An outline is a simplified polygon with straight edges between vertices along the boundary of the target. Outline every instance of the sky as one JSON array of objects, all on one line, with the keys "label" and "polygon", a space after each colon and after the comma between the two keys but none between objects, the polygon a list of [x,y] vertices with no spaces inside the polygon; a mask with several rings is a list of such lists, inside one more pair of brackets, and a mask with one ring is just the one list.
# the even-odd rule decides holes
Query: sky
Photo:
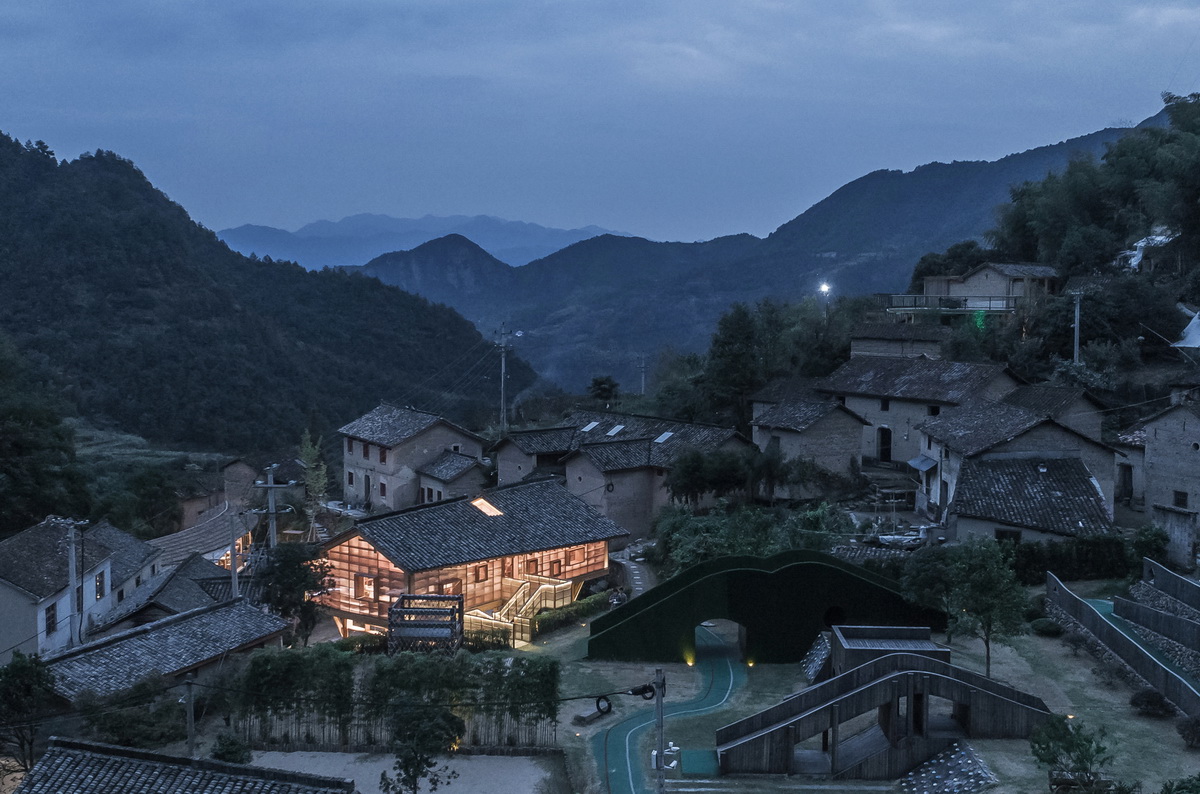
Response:
[{"label": "sky", "polygon": [[593,225],[662,240],[696,240],[743,232],[763,236],[851,180],[880,168],[909,170],[929,161],[992,159],[1108,127],[1134,124],[1161,109],[1160,92],[1200,92],[1200,3],[1126,0],[826,0],[167,0],[107,0],[103,3],[7,0],[0,7],[0,131],[19,139],[44,140],[62,159],[105,148],[127,157],[197,221],[214,230],[250,223],[294,230],[305,223],[366,212],[399,216],[483,214],[565,228]]}]

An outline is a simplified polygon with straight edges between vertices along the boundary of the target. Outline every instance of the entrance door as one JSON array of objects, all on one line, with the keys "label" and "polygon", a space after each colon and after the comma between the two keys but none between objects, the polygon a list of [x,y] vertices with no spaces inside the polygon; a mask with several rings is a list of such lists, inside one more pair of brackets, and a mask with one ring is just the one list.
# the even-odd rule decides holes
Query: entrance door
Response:
[{"label": "entrance door", "polygon": [[880,462],[886,463],[892,461],[892,431],[888,428],[884,427],[880,427],[877,434],[878,444],[878,453],[877,457]]}]

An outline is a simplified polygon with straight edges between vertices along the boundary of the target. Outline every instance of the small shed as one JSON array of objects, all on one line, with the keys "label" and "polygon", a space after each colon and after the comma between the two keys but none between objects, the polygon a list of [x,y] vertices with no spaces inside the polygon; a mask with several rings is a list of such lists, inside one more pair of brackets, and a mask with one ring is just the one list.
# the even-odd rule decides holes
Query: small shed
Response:
[{"label": "small shed", "polygon": [[831,646],[832,675],[836,676],[880,657],[895,653],[908,653],[929,657],[946,663],[950,663],[950,650],[932,641],[930,627],[858,626],[842,625],[832,627]]}]

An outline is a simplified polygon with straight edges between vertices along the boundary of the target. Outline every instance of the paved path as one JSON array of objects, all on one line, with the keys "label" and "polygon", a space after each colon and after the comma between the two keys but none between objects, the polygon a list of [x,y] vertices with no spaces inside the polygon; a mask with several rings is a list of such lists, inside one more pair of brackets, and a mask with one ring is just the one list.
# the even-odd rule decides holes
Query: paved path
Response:
[{"label": "paved path", "polygon": [[1153,657],[1169,670],[1173,672],[1193,688],[1198,688],[1198,682],[1187,672],[1155,647],[1147,643],[1132,627],[1129,622],[1113,613],[1113,602],[1105,599],[1085,599],[1088,604],[1094,607],[1099,614],[1122,633]]},{"label": "paved path", "polygon": [[[641,709],[597,735],[593,740],[593,747],[608,794],[643,794],[654,790],[654,780],[649,766],[650,760],[647,754],[639,754],[639,740],[653,729],[655,718],[653,704],[647,708]],[[735,689],[745,683],[746,676],[736,643],[726,643],[711,631],[700,627],[697,639],[697,662],[705,679],[705,688],[699,696],[685,703],[670,703],[671,683],[667,682],[667,701],[665,705],[665,721],[668,738],[672,719],[710,712],[722,707],[729,700]]]}]

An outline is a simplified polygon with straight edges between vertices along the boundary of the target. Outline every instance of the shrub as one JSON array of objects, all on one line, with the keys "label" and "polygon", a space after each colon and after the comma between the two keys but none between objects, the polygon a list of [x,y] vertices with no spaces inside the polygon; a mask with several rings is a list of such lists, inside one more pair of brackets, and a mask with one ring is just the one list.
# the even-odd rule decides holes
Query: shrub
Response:
[{"label": "shrub", "polygon": [[247,765],[252,759],[252,753],[249,745],[232,733],[222,733],[217,736],[211,755],[216,760]]},{"label": "shrub", "polygon": [[1129,704],[1142,716],[1158,719],[1164,719],[1175,715],[1177,709],[1160,693],[1150,687],[1137,692],[1129,699]]},{"label": "shrub", "polygon": [[1200,794],[1200,774],[1165,782],[1159,791],[1159,794]]},{"label": "shrub", "polygon": [[564,607],[543,612],[536,616],[533,623],[533,636],[539,636],[548,633],[565,626],[577,623],[607,609],[609,605],[609,595],[606,591],[593,595]]},{"label": "shrub", "polygon": [[511,647],[511,630],[504,628],[492,628],[464,631],[464,645],[468,651],[475,653],[507,649]]},{"label": "shrub", "polygon": [[1200,717],[1196,716],[1189,716],[1179,721],[1176,726],[1177,731],[1183,739],[1187,747],[1192,748],[1200,747]]},{"label": "shrub", "polygon": [[384,654],[387,650],[387,636],[382,634],[375,634],[366,633],[353,635],[337,640],[333,644],[337,650],[361,654]]},{"label": "shrub", "polygon": [[1057,637],[1061,636],[1065,633],[1065,629],[1058,623],[1048,618],[1039,618],[1031,621],[1031,627],[1034,633],[1040,636],[1049,637]]},{"label": "shrub", "polygon": [[1064,641],[1071,649],[1074,656],[1078,656],[1080,651],[1087,649],[1088,641],[1085,635],[1076,631],[1070,631],[1063,637]]},{"label": "shrub", "polygon": [[1031,623],[1039,619],[1046,617],[1045,606],[1045,595],[1037,595],[1030,598],[1023,614],[1024,619]]}]

